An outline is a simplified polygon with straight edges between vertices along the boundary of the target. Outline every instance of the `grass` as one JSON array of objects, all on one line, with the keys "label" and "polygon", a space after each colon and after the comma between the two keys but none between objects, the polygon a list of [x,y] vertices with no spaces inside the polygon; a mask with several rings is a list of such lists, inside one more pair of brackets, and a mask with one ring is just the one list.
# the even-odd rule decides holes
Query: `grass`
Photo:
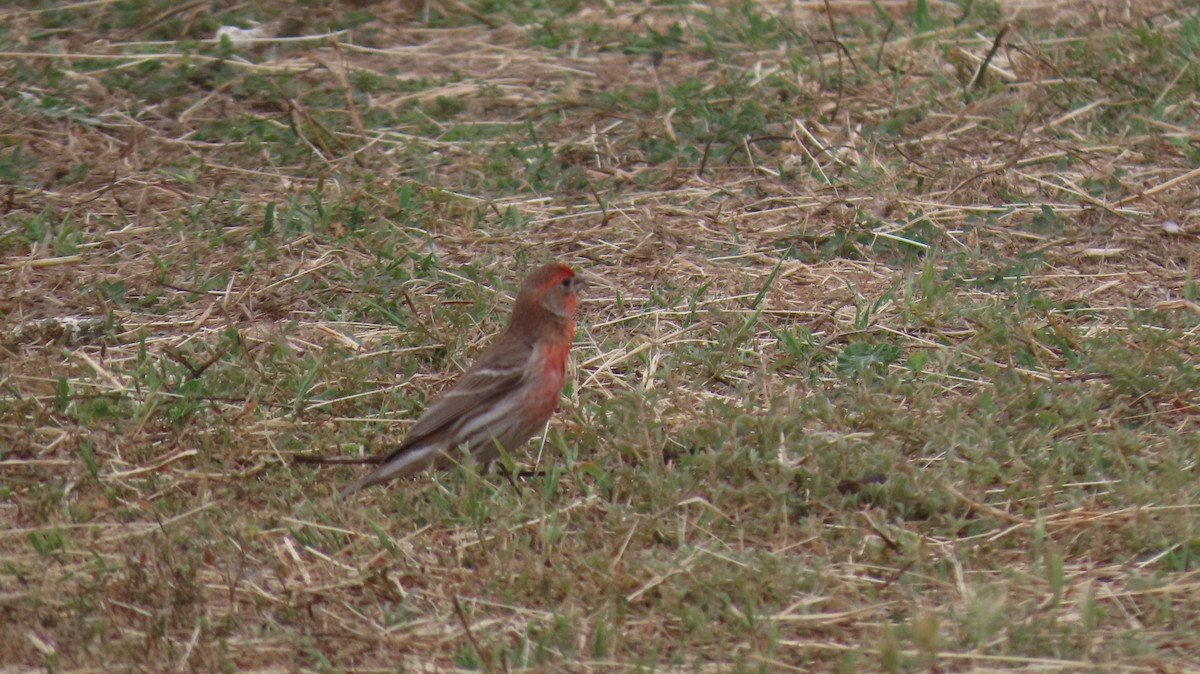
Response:
[{"label": "grass", "polygon": [[[179,3],[19,3],[0,18],[0,560],[0,669],[195,671],[1187,671],[1200,668],[1200,528],[1197,237],[1200,15],[1183,3],[1064,2],[615,4],[575,3]],[[549,258],[565,261],[600,279],[583,307],[568,387],[546,435],[509,460],[535,476],[515,482],[466,469],[419,476],[339,503],[333,497],[359,470],[293,464],[295,454],[360,455],[384,451],[501,326],[523,271]],[[250,45],[212,39],[219,26],[262,24],[268,38]]]}]

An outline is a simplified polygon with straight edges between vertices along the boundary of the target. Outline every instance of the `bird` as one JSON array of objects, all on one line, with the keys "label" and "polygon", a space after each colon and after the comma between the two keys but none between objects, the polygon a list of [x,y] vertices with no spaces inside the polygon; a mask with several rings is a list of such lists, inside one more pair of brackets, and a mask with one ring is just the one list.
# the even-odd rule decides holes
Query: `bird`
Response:
[{"label": "bird", "polygon": [[541,429],[554,413],[565,381],[566,366],[575,331],[574,318],[585,282],[568,265],[551,262],[535,269],[522,281],[508,324],[470,368],[423,412],[400,445],[379,461],[377,467],[339,492],[343,499],[361,490],[413,474],[429,468],[444,469],[456,464],[465,450],[476,463],[488,466],[503,452],[516,451]]}]

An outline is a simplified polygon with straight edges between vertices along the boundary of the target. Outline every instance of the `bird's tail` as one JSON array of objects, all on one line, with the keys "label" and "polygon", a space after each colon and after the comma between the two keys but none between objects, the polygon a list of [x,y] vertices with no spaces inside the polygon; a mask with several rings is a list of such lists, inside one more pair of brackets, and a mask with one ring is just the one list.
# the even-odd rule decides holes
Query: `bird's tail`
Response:
[{"label": "bird's tail", "polygon": [[365,464],[376,465],[380,463],[384,460],[384,456],[352,457],[331,457],[307,455],[297,455],[292,457],[292,462],[300,464],[337,465],[360,465]]},{"label": "bird's tail", "polygon": [[378,462],[379,466],[339,492],[339,498],[343,499],[365,488],[415,473],[429,467],[445,450],[440,442],[427,442],[402,448]]}]

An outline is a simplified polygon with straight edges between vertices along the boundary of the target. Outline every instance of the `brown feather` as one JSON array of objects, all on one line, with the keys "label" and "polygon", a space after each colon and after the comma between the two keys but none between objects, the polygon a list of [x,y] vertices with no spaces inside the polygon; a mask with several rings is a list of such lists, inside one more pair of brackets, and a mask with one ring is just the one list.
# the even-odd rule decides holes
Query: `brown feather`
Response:
[{"label": "brown feather", "polygon": [[[461,376],[454,384],[428,407],[409,432],[404,442],[384,459],[384,463],[404,453],[408,448],[445,429],[471,410],[487,405],[495,399],[512,391],[528,373],[525,366],[532,351],[530,345],[497,340],[470,369]],[[508,370],[508,375],[490,375],[480,374],[481,370]]]}]

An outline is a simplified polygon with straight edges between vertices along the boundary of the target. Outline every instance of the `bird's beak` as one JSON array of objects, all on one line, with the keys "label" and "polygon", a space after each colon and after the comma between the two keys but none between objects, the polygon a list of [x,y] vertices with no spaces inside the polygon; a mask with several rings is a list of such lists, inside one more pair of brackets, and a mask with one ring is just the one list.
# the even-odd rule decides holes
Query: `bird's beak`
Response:
[{"label": "bird's beak", "polygon": [[578,292],[586,293],[590,291],[594,288],[611,288],[612,286],[601,277],[592,273],[577,271],[575,276],[576,288]]}]

